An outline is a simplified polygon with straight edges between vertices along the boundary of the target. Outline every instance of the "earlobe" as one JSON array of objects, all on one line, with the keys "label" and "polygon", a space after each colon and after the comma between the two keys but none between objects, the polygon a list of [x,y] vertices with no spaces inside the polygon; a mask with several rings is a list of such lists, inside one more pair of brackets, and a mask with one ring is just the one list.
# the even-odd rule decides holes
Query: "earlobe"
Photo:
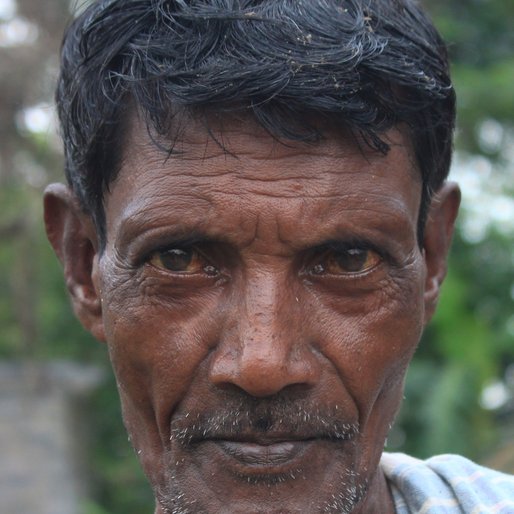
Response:
[{"label": "earlobe", "polygon": [[432,199],[425,228],[423,249],[426,268],[425,290],[424,294],[425,312],[425,324],[429,322],[435,311],[439,297],[439,292],[447,271],[447,259],[453,235],[454,228],[461,197],[458,185],[452,182],[445,182]]},{"label": "earlobe", "polygon": [[63,267],[65,279],[75,313],[82,324],[95,338],[101,341],[105,341],[102,319],[102,313],[100,283],[98,273],[98,258],[99,246],[95,228],[91,218],[82,211],[77,200],[68,187],[62,184],[52,184],[45,189],[44,202],[44,217],[47,236],[53,248]]}]

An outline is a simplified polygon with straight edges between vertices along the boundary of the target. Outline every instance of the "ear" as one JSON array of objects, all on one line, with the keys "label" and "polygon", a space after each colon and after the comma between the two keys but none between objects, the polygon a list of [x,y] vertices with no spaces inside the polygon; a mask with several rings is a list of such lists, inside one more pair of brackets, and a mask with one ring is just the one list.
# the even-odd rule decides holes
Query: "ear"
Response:
[{"label": "ear", "polygon": [[425,311],[425,325],[429,322],[435,311],[439,297],[440,289],[447,272],[447,258],[451,243],[456,219],[461,197],[458,185],[452,182],[445,182],[432,199],[427,218],[424,237],[424,254],[426,269],[425,291],[424,295]]},{"label": "ear", "polygon": [[66,285],[70,295],[75,314],[86,329],[98,340],[105,341],[102,319],[102,312],[100,286],[98,271],[99,244],[95,228],[91,217],[84,213],[75,197],[68,187],[62,184],[52,184],[46,188],[44,196],[44,219],[48,238],[63,267]]}]

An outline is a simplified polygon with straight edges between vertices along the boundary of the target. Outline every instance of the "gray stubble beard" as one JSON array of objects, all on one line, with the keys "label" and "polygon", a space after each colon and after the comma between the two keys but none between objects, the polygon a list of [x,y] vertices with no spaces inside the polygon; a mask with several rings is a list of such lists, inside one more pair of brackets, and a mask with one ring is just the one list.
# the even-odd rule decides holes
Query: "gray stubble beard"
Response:
[{"label": "gray stubble beard", "polygon": [[[316,510],[308,513],[304,510],[301,514],[351,514],[367,494],[369,479],[361,477],[355,470],[346,468],[340,472],[339,477],[340,489],[332,494],[330,498],[322,500]],[[182,490],[176,470],[169,469],[165,482],[166,486],[155,489],[156,498],[162,514],[211,514],[205,507],[199,504],[197,498],[191,498]],[[208,436],[229,425],[229,420],[239,417],[241,411],[234,409],[229,415],[219,415],[192,421],[191,428],[175,429],[171,431],[170,441],[186,448],[193,438],[201,432],[204,436]],[[352,439],[359,433],[359,426],[351,424],[336,424],[332,426],[316,413],[312,413],[301,410],[295,413],[298,422],[313,422],[322,425],[332,433],[343,439],[347,439],[349,444],[353,444]],[[278,487],[287,480],[310,480],[302,470],[297,470],[285,476],[264,478],[257,482],[261,483],[266,482],[269,488]],[[248,512],[244,514],[298,514],[298,511],[292,512],[277,506],[277,510],[272,512],[257,510],[253,513]],[[238,477],[242,480],[248,480],[245,485],[254,483],[251,477]],[[274,421],[279,425],[282,423],[282,419],[277,416]],[[170,454],[167,462],[175,462]],[[246,415],[241,415],[242,420],[249,415],[248,410]],[[225,513],[231,512],[227,509]]]},{"label": "gray stubble beard", "polygon": [[[340,489],[321,503],[318,509],[310,512],[302,511],[302,514],[352,514],[368,492],[369,480],[363,478],[353,470],[346,469],[339,474]],[[167,491],[157,490],[156,495],[162,514],[220,514],[218,513],[211,513],[198,503],[197,499],[189,498],[187,494],[180,490],[179,479],[172,473],[167,479]],[[299,470],[280,480],[273,477],[269,479],[268,488],[277,487],[286,480],[308,479],[308,477],[302,477],[302,472]],[[289,511],[277,506],[277,510],[273,512],[257,510],[253,513],[248,512],[244,514],[298,514],[298,511]],[[226,509],[226,513],[231,512]]]}]

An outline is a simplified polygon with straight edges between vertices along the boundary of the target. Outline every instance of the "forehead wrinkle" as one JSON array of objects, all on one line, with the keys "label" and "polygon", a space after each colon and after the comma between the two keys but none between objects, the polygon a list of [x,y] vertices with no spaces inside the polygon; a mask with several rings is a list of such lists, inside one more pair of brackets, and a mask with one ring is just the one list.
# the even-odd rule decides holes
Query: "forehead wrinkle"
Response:
[{"label": "forehead wrinkle", "polygon": [[[194,155],[172,155],[167,162],[171,163],[170,168],[175,175],[198,176],[220,176],[227,174],[250,180],[272,181],[293,180],[312,180],[324,175],[334,175],[339,177],[343,174],[362,174],[362,171],[356,169],[359,165],[352,156],[342,154],[338,155],[328,154],[320,149],[319,153],[300,152],[296,151],[287,155],[260,156],[255,151],[249,150],[238,151],[236,155],[219,154],[198,156]],[[216,173],[211,171],[210,162],[217,162],[222,156],[225,162],[225,166],[217,166]],[[380,168],[381,163],[377,160],[369,163],[369,171]],[[186,172],[180,165],[181,162],[191,163]],[[302,174],[301,165],[305,166],[305,170]],[[179,163],[174,167],[173,162]],[[267,164],[264,168],[261,163]]]},{"label": "forehead wrinkle", "polygon": [[[174,211],[178,208],[180,214],[187,212],[191,220],[212,220],[213,212],[218,220],[229,218],[231,222],[245,212],[247,225],[246,230],[255,232],[247,234],[245,245],[249,244],[256,238],[259,227],[253,228],[252,217],[262,218],[249,202],[238,203],[231,200],[241,198],[241,188],[236,186],[232,192],[228,187],[214,188],[208,183],[201,182],[198,186],[192,188],[190,183],[183,184],[181,178],[190,179],[189,175],[179,175],[176,182],[171,186],[165,187],[170,176],[159,176],[158,181],[164,180],[163,187],[156,188],[151,195],[143,195],[125,205],[119,225],[123,228],[123,238],[127,231],[131,233],[141,229],[145,224],[151,227],[167,224],[179,225],[184,223]],[[398,198],[367,190],[364,186],[361,191],[342,192],[325,187],[320,187],[324,192],[313,193],[301,192],[297,189],[287,190],[282,189],[279,193],[257,187],[245,188],[245,194],[255,195],[267,201],[265,210],[276,217],[277,232],[283,232],[276,213],[282,207],[281,203],[285,198],[294,209],[287,218],[305,218],[308,225],[312,224],[313,218],[323,222],[334,220],[343,226],[353,222],[364,215],[368,217],[370,213],[376,213],[375,219],[391,218],[393,222],[399,222],[403,217],[407,218],[409,214],[408,206]],[[311,206],[305,211],[302,204],[307,200],[329,200],[328,205],[325,201],[321,210]],[[239,212],[231,209],[231,205],[238,205]],[[155,181],[149,179],[146,183],[155,185]],[[285,234],[278,238],[286,240]]]},{"label": "forehead wrinkle", "polygon": [[[121,187],[122,214],[145,217],[145,209],[153,210],[156,202],[165,217],[172,213],[174,203],[188,206],[182,212],[206,217],[211,209],[217,212],[214,220],[222,218],[232,224],[235,216],[247,215],[247,228],[253,241],[261,228],[254,226],[251,217],[275,208],[276,203],[287,199],[290,206],[309,200],[330,200],[330,205],[325,204],[322,212],[314,205],[305,216],[312,226],[314,219],[351,218],[367,213],[377,212],[377,216],[383,217],[388,212],[409,211],[408,207],[414,200],[420,180],[419,173],[415,172],[406,145],[394,145],[389,155],[394,154],[394,166],[400,166],[405,179],[412,182],[414,194],[404,201],[380,193],[387,184],[387,175],[392,162],[387,157],[376,154],[364,157],[357,147],[339,140],[324,141],[317,145],[281,145],[267,134],[252,145],[249,137],[256,138],[249,132],[242,134],[234,131],[234,142],[240,150],[235,158],[213,143],[204,130],[193,134],[195,138],[185,138],[179,143],[188,150],[186,154],[174,155],[169,158],[143,133],[136,134],[137,140],[126,148],[126,159],[119,178],[125,185]],[[301,214],[296,207],[288,216],[292,218]],[[376,198],[382,206],[376,212],[373,202]],[[260,200],[251,214],[255,201],[249,199],[251,195]],[[351,176],[351,188],[347,191],[345,183]],[[279,225],[280,239],[287,236]],[[234,210],[231,205],[237,205],[241,213]],[[157,225],[161,216],[153,216]],[[133,197],[124,199],[123,192]],[[392,205],[396,201],[403,205]],[[234,202],[239,197],[242,202]],[[238,225],[244,222],[239,218]]]},{"label": "forehead wrinkle", "polygon": [[281,226],[285,220],[281,221],[279,213],[269,213],[264,220],[264,214],[259,212],[255,218],[255,228],[251,238],[250,237],[238,248],[243,252],[248,251],[252,259],[262,257],[266,258],[270,256],[288,258],[297,250],[304,246],[298,244],[298,238],[289,241],[281,236],[282,231]]},{"label": "forehead wrinkle", "polygon": [[[247,125],[242,125],[241,129],[225,129],[221,132],[210,135],[202,126],[199,131],[192,127],[180,134],[181,138],[173,139],[172,147],[175,152],[170,154],[157,146],[155,142],[148,137],[145,129],[135,130],[139,125],[135,123],[124,152],[124,157],[143,157],[145,162],[156,160],[164,164],[170,161],[207,162],[212,159],[223,157],[225,161],[232,161],[236,163],[242,158],[250,157],[250,160],[270,162],[277,160],[285,162],[289,159],[308,160],[315,160],[319,163],[326,158],[333,160],[340,158],[346,161],[354,157],[358,158],[363,156],[360,149],[338,137],[331,139],[324,140],[319,144],[298,142],[278,141],[270,136],[267,132],[261,133],[248,130]],[[236,136],[238,148],[236,152],[231,146],[230,137],[232,133]],[[220,147],[213,138],[219,136],[224,147]],[[372,154],[366,157],[371,161],[382,155]],[[165,147],[170,145],[169,141],[162,141],[158,143]],[[258,145],[254,144],[256,140],[265,143]]]},{"label": "forehead wrinkle", "polygon": [[[132,175],[136,174],[138,169],[150,172],[155,169],[152,180],[167,180],[171,177],[180,178],[187,178],[220,177],[227,176],[242,180],[269,182],[278,182],[292,180],[313,180],[324,174],[324,169],[313,173],[311,167],[304,173],[299,173],[297,166],[289,165],[288,160],[292,159],[297,160],[302,154],[297,154],[289,157],[277,156],[270,158],[256,158],[255,153],[249,150],[238,152],[237,156],[232,156],[220,151],[211,155],[204,154],[200,156],[191,153],[167,156],[163,155],[159,149],[149,146],[153,143],[147,142],[141,152],[136,148],[125,155],[125,164],[131,160]],[[259,165],[263,162],[268,164],[275,161],[282,163],[263,174],[261,166],[253,166],[252,161]],[[320,167],[320,160],[323,156],[316,157],[306,154],[303,156],[318,160],[316,168]],[[224,158],[224,166],[219,165],[219,158]],[[333,173],[328,168],[326,174]],[[187,162],[187,167],[181,164]],[[155,174],[160,175],[156,179]]]},{"label": "forehead wrinkle", "polygon": [[[184,156],[174,156],[165,162],[156,158],[155,147],[149,157],[138,153],[136,167],[150,172],[148,182],[162,181],[165,187],[172,177],[179,183],[181,179],[226,178],[229,186],[231,181],[236,195],[242,184],[247,183],[278,185],[291,183],[290,197],[303,196],[310,198],[326,198],[332,196],[319,190],[334,189],[334,180],[342,181],[351,176],[361,176],[364,181],[381,177],[387,179],[387,170],[380,160],[371,163],[366,170],[358,169],[360,165],[347,157],[339,160],[332,156],[308,155],[314,166],[305,166],[306,160],[297,159],[298,155],[287,157],[277,157],[272,160],[261,160],[269,164],[275,161],[280,162],[280,166],[268,166],[264,170],[259,166],[260,160],[250,151],[244,153],[246,161],[242,163],[237,159],[229,156],[224,166],[220,166],[215,155],[202,158],[193,157],[185,160]],[[282,193],[267,192],[260,190],[249,189],[249,191],[272,197],[282,197]],[[420,183],[419,173],[413,167],[409,159],[409,175]],[[306,193],[306,186],[312,189],[312,183],[318,191]],[[199,183],[186,186],[204,189],[203,184]],[[220,191],[211,188],[211,192],[230,194],[228,190]],[[180,161],[190,164],[185,170]],[[210,167],[210,161],[217,164]],[[152,167],[157,173],[151,173]],[[254,161],[258,166],[251,166]],[[173,166],[173,162],[177,162],[177,166]],[[287,159],[293,159],[288,164]],[[305,172],[300,172],[303,167]]]},{"label": "forehead wrinkle", "polygon": [[321,229],[314,233],[310,229],[313,223],[312,216],[305,214],[299,224],[304,227],[303,234],[292,234],[287,230],[282,230],[278,224],[279,240],[284,244],[299,251],[317,246],[328,241],[357,237],[358,238],[378,232],[385,235],[389,234],[393,237],[393,230],[404,229],[405,238],[414,230],[415,223],[404,217],[395,216],[388,219],[384,216],[384,212],[379,210],[371,210],[377,214],[377,224],[368,223],[362,227],[357,225],[356,218],[360,218],[364,215],[369,216],[370,209],[351,209],[349,217],[341,217],[341,210],[336,213],[325,211],[325,216],[321,217],[317,221]]},{"label": "forehead wrinkle", "polygon": [[[351,140],[345,139],[340,134],[336,133],[316,144],[309,143],[281,141],[271,137],[264,129],[250,120],[234,120],[225,127],[221,122],[219,130],[213,130],[209,133],[205,125],[189,116],[174,140],[173,147],[182,153],[168,155],[151,140],[142,121],[136,117],[131,124],[132,128],[125,151],[145,166],[153,162],[156,168],[167,168],[167,173],[203,177],[221,176],[231,174],[258,181],[279,182],[285,178],[300,179],[314,179],[322,175],[361,174],[361,170],[352,172],[352,168],[362,169],[361,159],[365,159],[368,164],[367,169],[371,172],[376,169],[380,173],[384,173],[387,165],[384,155],[374,152],[366,152]],[[390,153],[400,153],[409,162],[413,178],[420,182],[421,178],[413,156],[409,141],[399,129],[393,129],[387,136],[391,149]],[[186,173],[169,164],[181,161],[192,164]],[[281,162],[279,167],[268,166],[264,173],[259,165],[262,161],[266,163]],[[216,162],[222,156],[226,166],[210,166],[210,162]],[[226,148],[221,148],[214,138],[219,138]],[[231,147],[234,135],[237,152]],[[260,169],[253,170],[252,161]],[[297,171],[303,169],[307,172],[299,175]],[[334,163],[340,164],[335,170]],[[245,160],[244,166],[240,160]],[[310,167],[306,163],[313,163]]]},{"label": "forehead wrinkle", "polygon": [[[158,195],[143,201],[139,201],[130,203],[125,207],[117,223],[118,230],[116,240],[120,241],[129,240],[141,233],[150,231],[155,228],[165,225],[171,225],[175,226],[180,225],[179,220],[170,216],[170,211],[166,210],[166,215],[163,219],[162,203],[155,201]],[[205,218],[205,208],[212,208],[212,203],[206,198],[201,199],[197,195],[184,193],[181,197],[179,201],[189,198],[193,199],[197,205],[188,205],[187,208],[190,214],[196,211],[198,221]],[[189,229],[193,230],[199,226],[199,223],[191,223]],[[198,205],[199,201],[205,204],[201,207]]]},{"label": "forehead wrinkle", "polygon": [[[168,165],[157,159],[153,151],[147,160],[145,155],[139,154],[136,158],[138,162],[134,163],[131,176],[142,175],[141,182],[138,186],[139,191],[149,186],[162,182],[162,187],[169,189],[175,187],[180,188],[182,180],[209,178],[226,178],[228,186],[234,189],[233,194],[238,194],[243,184],[247,183],[280,185],[290,183],[291,196],[320,197],[332,196],[322,193],[321,190],[333,189],[333,180],[344,180],[344,176],[357,175],[363,175],[361,171],[353,171],[346,166],[335,169],[333,165],[316,162],[316,167],[307,167],[305,173],[299,172],[299,166],[283,165],[266,169],[264,175],[261,169],[254,169],[249,158],[243,165],[235,160],[225,166],[219,166],[216,160],[216,166],[208,166],[200,159],[187,160],[191,165],[186,169],[180,165],[181,157],[168,160]],[[226,190],[218,191],[209,185],[199,182],[195,184],[188,183],[187,189],[197,188],[201,191],[210,191],[214,193],[230,193]],[[281,193],[267,192],[262,190],[248,189],[248,191],[258,193],[272,197],[280,197]],[[305,189],[312,189],[312,183],[317,191],[308,194]],[[178,166],[173,166],[173,161],[177,162]],[[139,175],[138,170],[144,171]],[[126,180],[131,180],[129,175]],[[283,158],[279,160],[283,164]]]}]

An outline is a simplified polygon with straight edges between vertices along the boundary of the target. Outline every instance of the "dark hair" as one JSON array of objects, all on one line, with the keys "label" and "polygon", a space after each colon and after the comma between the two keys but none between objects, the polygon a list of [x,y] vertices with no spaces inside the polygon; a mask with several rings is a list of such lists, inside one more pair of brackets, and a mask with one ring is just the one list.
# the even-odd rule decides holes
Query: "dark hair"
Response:
[{"label": "dark hair", "polygon": [[406,126],[423,183],[422,203],[418,232],[421,237],[432,192],[439,188],[448,174],[450,164],[455,113],[455,97],[449,76],[446,48],[427,16],[414,0],[96,0],[71,24],[63,41],[61,74],[56,95],[64,143],[67,180],[82,206],[94,219],[101,242],[105,242],[105,220],[103,196],[118,173],[127,110],[135,105],[145,116],[150,130],[160,135],[169,135],[174,113],[182,109],[201,114],[249,113],[275,137],[292,140],[315,141],[322,137],[323,123],[349,132],[376,151],[387,153],[389,147],[384,137],[386,131],[395,126]]}]

